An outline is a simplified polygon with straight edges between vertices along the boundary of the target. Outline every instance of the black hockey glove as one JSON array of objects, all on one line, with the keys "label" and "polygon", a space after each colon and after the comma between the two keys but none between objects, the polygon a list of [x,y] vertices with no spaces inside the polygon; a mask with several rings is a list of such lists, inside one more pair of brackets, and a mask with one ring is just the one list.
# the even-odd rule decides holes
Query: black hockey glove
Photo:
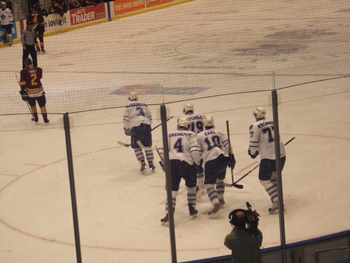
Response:
[{"label": "black hockey glove", "polygon": [[129,129],[124,128],[125,134],[127,136],[131,136],[131,130]]},{"label": "black hockey glove", "polygon": [[229,154],[228,161],[228,167],[229,167],[233,170],[235,166],[236,162],[234,155],[235,154]]},{"label": "black hockey glove", "polygon": [[199,174],[203,174],[204,172],[203,167],[200,165],[196,165],[195,163],[196,173]]},{"label": "black hockey glove", "polygon": [[21,96],[23,101],[28,101],[28,93],[25,91],[22,90],[18,92],[22,95]]},{"label": "black hockey glove", "polygon": [[252,157],[250,158],[255,159],[259,154],[259,153],[257,150],[256,152],[253,156],[251,153],[249,148],[248,150],[248,154]]}]

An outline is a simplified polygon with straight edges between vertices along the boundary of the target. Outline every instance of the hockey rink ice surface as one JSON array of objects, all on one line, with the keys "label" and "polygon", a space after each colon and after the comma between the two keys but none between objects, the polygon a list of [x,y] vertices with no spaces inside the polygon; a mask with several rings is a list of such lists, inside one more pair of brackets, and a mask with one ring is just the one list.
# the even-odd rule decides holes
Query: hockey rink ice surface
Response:
[{"label": "hockey rink ice surface", "polygon": [[[44,125],[40,114],[38,124],[31,123],[29,115],[0,116],[0,263],[59,263],[76,262],[70,192],[62,114],[50,114],[50,105],[61,99],[61,89],[77,89],[80,93],[87,89],[97,89],[111,85],[117,87],[123,80],[125,84],[155,84],[178,81],[184,88],[192,86],[195,76],[177,74],[193,64],[205,75],[236,44],[242,48],[257,40],[250,36],[261,33],[271,34],[282,27],[301,32],[310,28],[332,38],[328,41],[307,39],[308,48],[278,56],[267,55],[241,56],[232,62],[226,61],[225,71],[234,72],[238,69],[226,65],[238,63],[247,67],[254,65],[254,70],[250,72],[249,85],[260,85],[254,74],[277,68],[286,73],[302,74],[306,71],[332,75],[348,73],[350,57],[349,38],[349,7],[347,1],[310,1],[310,6],[303,6],[301,1],[274,1],[275,6],[266,1],[250,1],[254,14],[247,15],[247,1],[217,1],[200,0],[46,38],[45,39],[47,54],[38,56],[39,65],[44,69],[43,85],[46,92],[50,125]],[[132,149],[118,145],[117,140],[128,142],[123,130],[123,108],[114,109],[71,114],[71,135],[80,232],[82,259],[84,263],[125,263],[147,262],[158,263],[171,262],[169,228],[160,225],[160,220],[165,214],[165,176],[158,163],[159,159],[155,152],[156,173],[142,176]],[[282,175],[285,216],[286,242],[291,243],[347,230],[350,226],[349,178],[350,118],[350,79],[345,77],[326,81],[314,82],[277,91],[281,102],[278,109],[281,139],[285,142],[295,136],[295,140],[286,146],[287,160]],[[263,233],[263,248],[278,246],[280,242],[278,214],[268,215],[270,199],[258,180],[258,168],[240,182],[244,189],[226,188],[224,211],[215,219],[208,219],[208,213],[212,207],[206,194],[198,196],[197,204],[198,216],[193,220],[189,219],[185,185],[182,181],[177,200],[175,219],[177,262],[227,255],[231,253],[223,244],[224,238],[231,230],[227,215],[235,208],[244,208],[247,201],[260,215],[259,227]],[[271,92],[267,91],[193,100],[195,112],[212,115],[218,128],[226,132],[226,119],[230,124],[231,143],[237,162],[234,172],[235,181],[259,163],[259,157],[253,160],[247,154],[249,139],[248,127],[254,122],[252,111],[257,105],[267,108],[267,118],[272,118],[272,109],[269,101]],[[17,44],[10,48],[0,48],[0,57],[9,56],[14,59],[0,65],[1,89],[13,89],[17,94],[19,89],[14,75],[19,75],[21,67],[21,45]],[[176,119],[182,115],[183,102],[166,105],[174,118],[168,122],[168,131],[176,130]],[[230,86],[230,78],[219,76],[204,86],[214,89],[218,85]],[[236,32],[237,38],[247,43],[230,42],[219,37],[228,31]],[[162,147],[161,128],[153,132],[153,144]],[[154,117],[153,126],[159,124],[158,106],[150,106]],[[110,68],[123,74],[101,74]],[[197,38],[204,40],[197,46],[188,40]],[[328,45],[327,52],[322,52],[316,47]],[[225,182],[231,183],[231,175],[228,169]],[[14,105],[22,104],[19,94]],[[153,72],[167,72],[156,77]]]}]

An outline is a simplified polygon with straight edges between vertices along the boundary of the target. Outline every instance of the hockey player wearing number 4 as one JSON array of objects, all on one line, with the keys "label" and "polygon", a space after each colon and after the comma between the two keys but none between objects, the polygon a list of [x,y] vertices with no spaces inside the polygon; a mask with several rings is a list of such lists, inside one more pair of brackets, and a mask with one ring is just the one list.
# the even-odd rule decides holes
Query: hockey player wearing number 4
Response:
[{"label": "hockey player wearing number 4", "polygon": [[[201,114],[195,114],[194,111],[194,106],[190,103],[186,103],[183,108],[183,113],[186,114],[182,117],[188,117],[191,123],[191,127],[190,130],[191,130],[197,134],[198,134],[204,130],[204,118],[205,116]],[[201,192],[203,193],[205,192],[204,181],[204,174],[203,172],[197,174],[197,182],[196,191],[197,193]],[[180,119],[179,117],[178,121],[178,123]],[[201,160],[201,164],[202,166],[202,162]]]},{"label": "hockey player wearing number 4", "polygon": [[144,147],[147,161],[148,161],[149,168],[153,173],[156,168],[153,163],[154,157],[152,149],[152,134],[151,132],[152,116],[151,112],[146,104],[142,102],[138,101],[138,95],[136,91],[130,91],[128,99],[129,101],[124,110],[124,114],[123,119],[125,135],[131,136],[131,146],[134,150],[137,159],[141,165],[140,173],[146,174],[147,170],[147,166],[145,162],[145,157],[143,153],[142,149],[137,142],[140,141]]},{"label": "hockey player wearing number 4", "polygon": [[205,130],[198,134],[198,142],[202,156],[204,165],[205,177],[204,184],[209,198],[214,207],[209,213],[209,217],[214,217],[222,208],[225,203],[224,198],[225,187],[224,180],[226,176],[226,172],[227,166],[234,170],[236,162],[229,143],[227,135],[222,131],[218,129],[215,129],[214,120],[212,116],[205,116],[204,123]]},{"label": "hockey player wearing number 4", "polygon": [[[271,198],[272,206],[269,210],[269,213],[272,214],[278,211],[278,197],[277,178],[275,161],[276,161],[275,153],[274,136],[274,125],[273,121],[265,119],[266,111],[263,107],[259,107],[253,110],[253,115],[256,121],[249,128],[250,135],[250,139],[248,153],[253,159],[257,157],[260,153],[261,159],[259,171],[259,178],[260,182],[263,186],[270,197]],[[280,141],[281,170],[283,170],[284,165],[286,160],[286,153],[284,145],[282,141]]]},{"label": "hockey player wearing number 4", "polygon": [[[191,125],[189,118],[183,117],[178,120],[178,131],[169,133],[168,137],[169,153],[171,175],[172,191],[172,201],[173,209],[175,209],[176,199],[179,189],[180,184],[182,177],[185,181],[187,192],[187,197],[190,216],[192,220],[198,212],[195,208],[196,206],[196,172],[202,172],[203,169],[199,166],[201,158],[196,134],[189,130]],[[165,217],[161,219],[161,224],[167,226],[169,222],[168,213],[167,213]],[[168,212],[168,200],[166,201],[166,212]]]}]

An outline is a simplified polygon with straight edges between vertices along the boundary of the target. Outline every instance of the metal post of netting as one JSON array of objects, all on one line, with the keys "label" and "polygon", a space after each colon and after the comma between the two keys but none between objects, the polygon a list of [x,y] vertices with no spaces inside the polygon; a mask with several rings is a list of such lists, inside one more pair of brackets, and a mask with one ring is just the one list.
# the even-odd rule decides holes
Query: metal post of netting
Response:
[{"label": "metal post of netting", "polygon": [[[279,213],[280,237],[281,247],[284,248],[286,247],[285,233],[284,210],[283,196],[282,185],[281,166],[280,151],[280,138],[279,131],[278,108],[278,103],[277,92],[275,88],[275,76],[273,73],[274,88],[272,91],[272,105],[273,111],[274,131],[275,149],[276,163],[277,183],[278,191]],[[285,263],[287,262],[286,253],[287,252],[283,252],[283,262]]]},{"label": "metal post of netting", "polygon": [[172,259],[172,263],[177,263],[176,248],[175,236],[174,219],[174,212],[172,200],[172,191],[171,174],[169,156],[168,138],[167,125],[167,121],[166,108],[164,104],[163,103],[160,107],[161,116],[162,130],[163,143],[164,155],[164,160],[166,180],[166,185],[168,205],[169,226],[170,236],[171,249]]},{"label": "metal post of netting", "polygon": [[73,164],[72,151],[70,133],[70,126],[68,113],[65,113],[63,117],[66,142],[67,157],[69,176],[71,194],[71,198],[73,217],[74,230],[75,238],[75,243],[76,251],[77,263],[82,263],[81,254],[80,236],[79,233],[78,217],[77,206],[75,188],[74,177]]}]

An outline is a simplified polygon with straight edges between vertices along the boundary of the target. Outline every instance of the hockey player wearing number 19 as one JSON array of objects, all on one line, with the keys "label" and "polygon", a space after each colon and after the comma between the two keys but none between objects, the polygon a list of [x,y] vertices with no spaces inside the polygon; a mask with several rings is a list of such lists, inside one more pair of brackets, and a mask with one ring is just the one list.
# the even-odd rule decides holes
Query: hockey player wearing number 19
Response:
[{"label": "hockey player wearing number 19", "polygon": [[[195,208],[196,206],[196,173],[203,172],[203,169],[199,166],[201,158],[196,134],[188,129],[192,126],[188,117],[181,117],[178,122],[178,131],[169,133],[168,137],[169,153],[172,188],[172,201],[173,209],[175,209],[176,199],[179,189],[180,184],[182,177],[185,181],[187,192],[187,197],[190,216],[192,220],[198,212]],[[161,219],[161,224],[167,226],[169,221],[168,214],[165,217]],[[168,212],[168,200],[166,201],[166,212]]]},{"label": "hockey player wearing number 19", "polygon": [[146,104],[138,100],[138,95],[136,91],[130,91],[128,98],[129,101],[124,110],[124,114],[123,119],[125,135],[131,136],[131,146],[134,150],[136,157],[141,166],[140,172],[144,174],[147,172],[147,166],[145,162],[145,157],[143,153],[142,149],[137,142],[140,141],[145,148],[146,158],[150,169],[153,173],[156,167],[153,164],[154,157],[152,149],[152,134],[151,132],[152,116],[151,112]]},{"label": "hockey player wearing number 19", "polygon": [[[183,113],[186,114],[182,117],[188,117],[191,123],[191,127],[190,130],[191,130],[197,134],[203,131],[204,129],[204,115],[196,113],[195,115],[194,110],[194,105],[190,103],[186,103],[183,108]],[[204,183],[204,172],[197,174],[197,185],[196,189],[197,193],[202,192],[203,194],[205,190]],[[178,121],[178,123],[180,119],[179,117]]]},{"label": "hockey player wearing number 19", "polygon": [[[254,160],[260,153],[261,159],[259,171],[259,178],[260,182],[263,186],[271,199],[272,207],[268,209],[270,214],[278,212],[278,197],[277,178],[275,160],[274,129],[274,125],[273,121],[265,119],[266,111],[263,107],[259,107],[253,110],[253,115],[256,121],[249,127],[250,137],[250,141],[249,146],[248,153]],[[283,170],[284,165],[286,160],[286,153],[284,145],[282,141],[280,141],[281,170]]]},{"label": "hockey player wearing number 19", "polygon": [[226,176],[226,172],[227,166],[233,170],[236,162],[230,146],[227,135],[222,131],[218,129],[215,129],[214,120],[212,116],[205,116],[204,121],[204,131],[198,134],[198,142],[202,155],[205,174],[205,179],[204,183],[210,202],[214,205],[213,209],[209,213],[209,217],[215,217],[222,208],[225,203],[224,198],[225,187],[224,180]]}]

